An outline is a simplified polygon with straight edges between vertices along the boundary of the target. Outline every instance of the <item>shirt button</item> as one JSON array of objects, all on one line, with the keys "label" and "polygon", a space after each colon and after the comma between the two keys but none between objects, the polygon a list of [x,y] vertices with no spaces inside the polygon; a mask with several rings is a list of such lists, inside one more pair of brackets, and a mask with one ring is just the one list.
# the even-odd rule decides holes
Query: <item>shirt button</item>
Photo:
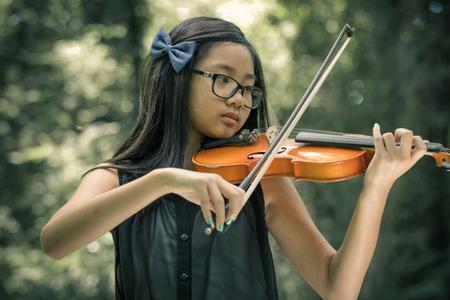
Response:
[{"label": "shirt button", "polygon": [[184,233],[180,235],[180,239],[183,241],[187,241],[189,239],[189,235]]},{"label": "shirt button", "polygon": [[180,279],[183,281],[185,281],[189,279],[189,274],[184,272],[180,275]]}]

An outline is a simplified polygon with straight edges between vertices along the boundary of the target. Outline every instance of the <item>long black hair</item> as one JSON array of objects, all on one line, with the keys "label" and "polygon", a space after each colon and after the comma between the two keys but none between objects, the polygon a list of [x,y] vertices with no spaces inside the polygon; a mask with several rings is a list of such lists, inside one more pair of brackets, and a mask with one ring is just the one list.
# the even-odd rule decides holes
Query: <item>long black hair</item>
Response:
[{"label": "long black hair", "polygon": [[169,60],[167,55],[152,61],[149,54],[145,60],[141,72],[141,82],[139,115],[130,135],[114,154],[112,158],[105,161],[102,165],[90,169],[84,173],[82,177],[96,168],[113,168],[129,170],[133,170],[138,173],[146,173],[156,168],[167,167],[182,167],[187,143],[187,103],[190,86],[192,71],[197,62],[203,58],[211,47],[220,42],[227,42],[236,43],[246,46],[249,50],[253,60],[256,79],[255,85],[264,91],[264,97],[257,109],[252,110],[243,128],[250,129],[269,127],[269,122],[263,71],[259,57],[255,49],[237,26],[230,22],[221,19],[209,17],[196,17],[184,21],[174,28],[169,34],[173,44],[188,41],[196,41],[196,48],[193,57],[179,73],[175,72]]}]

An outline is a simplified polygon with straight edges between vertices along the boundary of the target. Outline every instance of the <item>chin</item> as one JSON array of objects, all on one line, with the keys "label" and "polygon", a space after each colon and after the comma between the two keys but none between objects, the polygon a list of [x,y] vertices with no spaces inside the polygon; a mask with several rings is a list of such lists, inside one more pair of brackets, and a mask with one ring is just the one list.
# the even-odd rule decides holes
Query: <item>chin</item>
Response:
[{"label": "chin", "polygon": [[213,130],[209,132],[205,135],[212,138],[219,139],[229,138],[235,135],[239,130],[240,129],[230,128],[226,127],[228,128],[217,129],[219,130]]}]

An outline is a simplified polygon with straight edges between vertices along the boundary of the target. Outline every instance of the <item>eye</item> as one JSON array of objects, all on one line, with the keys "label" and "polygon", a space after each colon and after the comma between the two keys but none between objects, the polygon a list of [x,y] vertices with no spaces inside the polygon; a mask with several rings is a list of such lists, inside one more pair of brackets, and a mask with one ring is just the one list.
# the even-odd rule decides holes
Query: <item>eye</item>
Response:
[{"label": "eye", "polygon": [[216,81],[217,81],[222,84],[229,84],[231,81],[231,79],[225,76],[219,75],[218,77],[217,75]]}]

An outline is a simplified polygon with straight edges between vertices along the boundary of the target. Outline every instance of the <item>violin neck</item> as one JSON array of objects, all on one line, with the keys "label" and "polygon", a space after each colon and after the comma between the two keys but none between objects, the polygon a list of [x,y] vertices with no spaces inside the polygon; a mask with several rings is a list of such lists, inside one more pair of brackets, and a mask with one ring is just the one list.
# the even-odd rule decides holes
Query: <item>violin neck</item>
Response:
[{"label": "violin neck", "polygon": [[[295,142],[301,143],[318,145],[339,147],[354,148],[374,148],[374,144],[373,139],[371,136],[355,134],[335,133],[316,132],[310,131],[301,131],[296,134],[295,138]],[[425,142],[427,148],[427,152],[435,153],[442,151],[443,147],[440,143]],[[399,146],[398,142],[396,146]]]}]

